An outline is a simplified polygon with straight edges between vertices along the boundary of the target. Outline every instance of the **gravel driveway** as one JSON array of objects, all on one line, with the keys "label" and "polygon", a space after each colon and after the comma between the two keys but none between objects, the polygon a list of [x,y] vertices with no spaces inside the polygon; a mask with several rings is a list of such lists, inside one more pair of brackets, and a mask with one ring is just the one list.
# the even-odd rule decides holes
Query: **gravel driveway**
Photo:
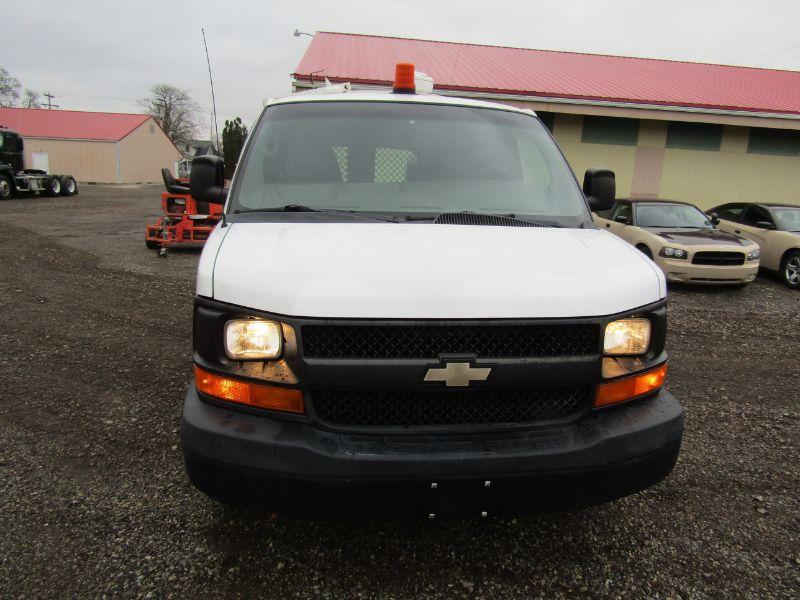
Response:
[{"label": "gravel driveway", "polygon": [[682,597],[798,597],[800,593],[800,428],[799,294],[763,276],[745,290],[679,289],[671,291],[669,311],[670,388],[687,410],[684,446],[675,472],[659,486],[615,503],[578,512],[520,519],[409,524],[318,524],[219,506],[196,491],[185,478],[178,438],[181,404],[191,365],[191,313],[196,252],[173,252],[165,261],[144,248],[143,234],[146,218],[157,215],[160,187],[107,188],[85,186],[75,198],[12,200],[0,206],[0,598],[119,596],[168,597],[545,597],[588,596],[673,598]]}]

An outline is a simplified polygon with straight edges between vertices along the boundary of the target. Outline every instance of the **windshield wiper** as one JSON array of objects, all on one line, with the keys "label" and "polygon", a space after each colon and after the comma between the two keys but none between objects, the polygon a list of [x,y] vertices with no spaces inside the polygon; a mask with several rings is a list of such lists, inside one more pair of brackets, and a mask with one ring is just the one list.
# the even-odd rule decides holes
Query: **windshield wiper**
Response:
[{"label": "windshield wiper", "polygon": [[234,214],[264,213],[273,212],[310,212],[353,217],[384,222],[398,223],[397,218],[385,218],[369,215],[356,211],[341,211],[312,207],[304,205],[292,204],[282,206],[262,208],[244,209],[234,209]]}]

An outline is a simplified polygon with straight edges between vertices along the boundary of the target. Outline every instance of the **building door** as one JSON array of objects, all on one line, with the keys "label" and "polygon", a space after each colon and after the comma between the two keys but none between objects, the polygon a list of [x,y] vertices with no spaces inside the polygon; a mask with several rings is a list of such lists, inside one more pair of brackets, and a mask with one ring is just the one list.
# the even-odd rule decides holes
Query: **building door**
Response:
[{"label": "building door", "polygon": [[32,152],[31,157],[32,161],[31,169],[41,170],[49,173],[49,158],[48,153],[42,152]]}]

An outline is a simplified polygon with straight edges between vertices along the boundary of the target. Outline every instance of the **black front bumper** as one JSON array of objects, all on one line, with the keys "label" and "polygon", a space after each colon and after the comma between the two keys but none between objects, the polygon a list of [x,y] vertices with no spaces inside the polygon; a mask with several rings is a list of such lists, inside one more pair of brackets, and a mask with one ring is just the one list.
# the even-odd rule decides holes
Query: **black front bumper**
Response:
[{"label": "black front bumper", "polygon": [[349,435],[321,430],[306,424],[230,410],[200,400],[193,385],[188,391],[184,407],[181,435],[187,470],[193,484],[214,499],[227,504],[252,506],[283,514],[324,519],[414,518],[458,514],[495,516],[573,509],[606,502],[640,491],[668,476],[677,459],[684,427],[681,405],[666,390],[648,400],[593,414],[574,424],[550,429],[517,432],[433,435]]}]

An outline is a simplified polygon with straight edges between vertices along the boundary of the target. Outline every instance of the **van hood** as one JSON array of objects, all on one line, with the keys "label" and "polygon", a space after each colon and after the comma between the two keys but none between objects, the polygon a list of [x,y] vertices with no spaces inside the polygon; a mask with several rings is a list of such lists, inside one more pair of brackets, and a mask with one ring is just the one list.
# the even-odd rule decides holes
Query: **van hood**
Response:
[{"label": "van hood", "polygon": [[527,228],[445,225],[422,223],[233,223],[212,237],[201,258],[198,279],[198,293],[228,303],[273,313],[301,317],[413,319],[553,318],[609,315],[644,306],[665,297],[666,289],[662,272],[633,247],[607,232],[594,229]]}]

